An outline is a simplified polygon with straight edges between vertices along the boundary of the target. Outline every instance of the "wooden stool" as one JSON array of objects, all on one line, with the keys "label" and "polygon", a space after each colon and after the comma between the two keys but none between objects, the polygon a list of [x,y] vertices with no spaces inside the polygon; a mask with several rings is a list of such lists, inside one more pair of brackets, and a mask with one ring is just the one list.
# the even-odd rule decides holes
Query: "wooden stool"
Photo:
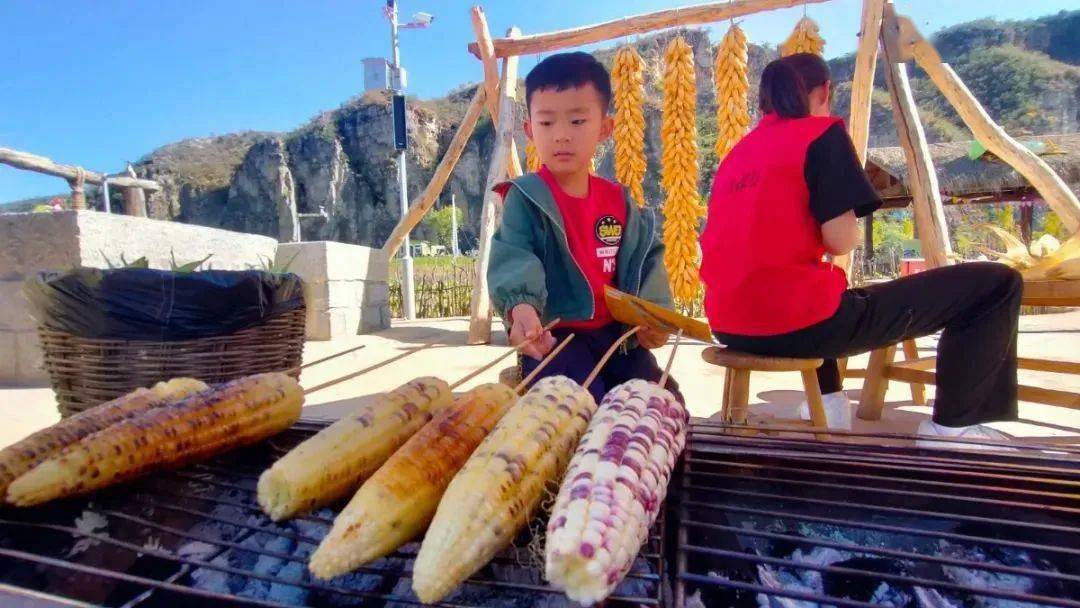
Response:
[{"label": "wooden stool", "polygon": [[[823,359],[802,359],[760,356],[719,347],[711,347],[703,350],[702,357],[707,363],[725,367],[725,386],[721,416],[724,422],[745,425],[748,413],[750,375],[751,371],[772,372],[797,371],[801,372],[813,427],[824,429],[828,427],[816,371],[823,363]],[[785,422],[805,424],[803,420],[790,420]],[[818,434],[818,439],[823,439],[826,435]]]}]

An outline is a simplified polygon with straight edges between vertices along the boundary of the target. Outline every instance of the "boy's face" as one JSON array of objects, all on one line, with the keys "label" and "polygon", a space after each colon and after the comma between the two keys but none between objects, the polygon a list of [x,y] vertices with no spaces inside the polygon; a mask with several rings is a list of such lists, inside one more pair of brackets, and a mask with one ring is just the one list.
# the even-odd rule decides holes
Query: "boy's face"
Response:
[{"label": "boy's face", "polygon": [[582,86],[559,91],[553,88],[536,90],[531,95],[529,117],[524,126],[526,134],[533,142],[542,163],[556,174],[572,174],[583,170],[587,172],[598,145],[612,134],[614,120],[606,114],[602,98],[595,86],[589,83]]}]

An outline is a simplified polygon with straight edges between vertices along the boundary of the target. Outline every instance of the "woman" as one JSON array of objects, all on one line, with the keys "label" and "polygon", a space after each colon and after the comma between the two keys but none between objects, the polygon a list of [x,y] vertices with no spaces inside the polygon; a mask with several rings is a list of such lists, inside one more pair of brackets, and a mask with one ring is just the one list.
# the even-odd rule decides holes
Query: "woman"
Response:
[{"label": "woman", "polygon": [[[717,339],[734,349],[764,355],[827,359],[818,372],[830,425],[850,424],[850,404],[844,394],[835,359],[939,332],[937,388],[933,419],[921,423],[919,435],[1001,440],[1006,437],[981,423],[1016,419],[1016,341],[1022,282],[1018,272],[997,263],[967,263],[928,271],[866,288],[848,289],[844,271],[822,260],[824,254],[847,255],[859,241],[857,218],[871,214],[881,203],[863,170],[841,120],[829,115],[831,84],[827,65],[818,55],[797,54],[770,63],[762,74],[760,102],[763,117],[758,125],[734,147],[718,168],[711,194],[708,223],[701,239],[703,258],[701,276],[706,288],[705,309]],[[974,444],[927,441],[922,447],[970,447]]]}]

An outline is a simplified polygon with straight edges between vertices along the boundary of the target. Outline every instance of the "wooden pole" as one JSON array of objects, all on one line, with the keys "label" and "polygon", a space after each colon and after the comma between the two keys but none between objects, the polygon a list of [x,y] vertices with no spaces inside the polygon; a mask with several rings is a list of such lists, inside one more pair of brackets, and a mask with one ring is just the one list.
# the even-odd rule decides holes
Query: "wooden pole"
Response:
[{"label": "wooden pole", "polygon": [[864,0],[861,25],[852,85],[849,128],[851,137],[860,160],[865,164],[868,141],[872,102],[873,87],[885,0]]},{"label": "wooden pole", "polygon": [[[81,170],[83,174],[83,179],[85,183],[100,185],[105,176],[100,173],[84,170],[74,166],[57,164],[48,158],[7,148],[0,147],[0,162],[17,168],[59,177],[70,181],[76,179]],[[153,192],[161,190],[161,186],[156,181],[123,176],[109,176],[110,185],[121,187],[138,187]]]},{"label": "wooden pole", "polygon": [[509,168],[504,160],[513,145],[514,123],[512,116],[514,86],[507,83],[516,83],[518,58],[510,57],[504,61],[501,85],[499,89],[499,114],[505,118],[496,124],[496,141],[486,183],[480,228],[479,252],[476,264],[476,275],[473,288],[471,304],[470,325],[467,344],[482,344],[490,342],[492,313],[487,277],[490,255],[491,241],[496,228],[496,219],[498,215],[499,195],[491,190],[495,185],[505,180]]},{"label": "wooden pole", "polygon": [[85,171],[80,167],[76,167],[76,176],[68,180],[71,191],[71,207],[75,210],[87,210],[87,205],[84,188],[85,180]]},{"label": "wooden pole", "polygon": [[[124,203],[124,211],[126,215],[138,217],[147,217],[146,195],[143,189],[138,187],[129,186],[122,188],[122,192]],[[129,177],[136,178],[134,168],[128,163],[126,172]],[[110,183],[115,182],[111,178]]]},{"label": "wooden pole", "polygon": [[401,218],[383,247],[383,252],[390,258],[394,257],[404,241],[405,237],[423,218],[437,200],[455,167],[476,125],[485,104],[487,90],[481,85],[477,89],[464,117],[459,125],[451,142],[424,191],[412,202],[405,216]]},{"label": "wooden pole", "polygon": [[[487,92],[487,106],[494,125],[498,126],[501,113],[499,99],[500,81],[496,58],[493,50],[492,41],[485,14],[482,8],[478,6],[474,6],[471,13],[473,27],[477,40],[477,45],[484,72],[484,87]],[[507,174],[512,179],[520,176],[522,172],[515,141],[511,141],[510,147],[507,153]],[[516,98],[517,77],[515,72],[514,78],[510,79],[510,86],[513,90],[509,91],[510,98]],[[512,27],[508,32],[508,39],[514,39],[520,37],[520,30]],[[506,114],[509,120],[513,120],[512,112]]]},{"label": "wooden pole", "polygon": [[886,68],[886,82],[889,90],[896,127],[909,169],[908,181],[913,200],[914,220],[918,231],[924,257],[931,268],[946,266],[952,253],[938,182],[908,79],[906,66],[898,43],[899,29],[891,4],[886,7],[882,30],[882,44]]},{"label": "wooden pole", "polygon": [[[507,38],[493,40],[492,46],[495,56],[499,58],[543,53],[573,47],[679,26],[700,25],[740,17],[754,13],[802,5],[821,3],[830,0],[729,0],[630,16],[598,24],[543,34],[524,36],[517,39]],[[479,44],[469,44],[470,52],[480,57]]]},{"label": "wooden pole", "polygon": [[898,27],[898,45],[911,55],[957,112],[978,141],[990,151],[1017,171],[1034,187],[1072,233],[1080,231],[1080,201],[1059,176],[1037,155],[1010,137],[990,116],[949,65],[945,63],[931,43],[924,39],[909,19],[893,15]]}]

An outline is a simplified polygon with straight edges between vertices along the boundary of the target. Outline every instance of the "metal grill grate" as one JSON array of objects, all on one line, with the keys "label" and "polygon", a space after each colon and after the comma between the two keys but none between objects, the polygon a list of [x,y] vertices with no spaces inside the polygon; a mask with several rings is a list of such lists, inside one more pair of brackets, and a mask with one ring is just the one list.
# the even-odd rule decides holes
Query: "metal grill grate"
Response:
[{"label": "metal grill grate", "polygon": [[670,515],[677,521],[674,598],[677,606],[754,606],[788,608],[816,605],[850,607],[884,605],[932,608],[1037,605],[1080,607],[1080,463],[1069,446],[1052,455],[1027,448],[1008,453],[936,451],[888,444],[898,436],[878,435],[874,445],[814,441],[810,435],[745,437],[725,434],[724,424],[695,423],[671,493]]},{"label": "metal grill grate", "polygon": [[[327,509],[276,525],[259,511],[253,494],[258,475],[280,455],[324,426],[322,422],[302,421],[287,432],[257,447],[228,454],[211,462],[98,493],[87,499],[75,499],[26,510],[0,509],[0,589],[20,589],[112,607],[172,606],[194,601],[199,605],[404,607],[421,605],[411,593],[409,577],[418,546],[413,544],[354,573],[328,581],[315,580],[307,573],[307,558],[332,524],[335,512]],[[478,606],[515,608],[572,606],[562,594],[548,587],[527,547],[531,535],[526,534],[439,606],[456,607]],[[662,517],[629,576],[616,591],[608,606],[658,606],[663,604]]]}]

